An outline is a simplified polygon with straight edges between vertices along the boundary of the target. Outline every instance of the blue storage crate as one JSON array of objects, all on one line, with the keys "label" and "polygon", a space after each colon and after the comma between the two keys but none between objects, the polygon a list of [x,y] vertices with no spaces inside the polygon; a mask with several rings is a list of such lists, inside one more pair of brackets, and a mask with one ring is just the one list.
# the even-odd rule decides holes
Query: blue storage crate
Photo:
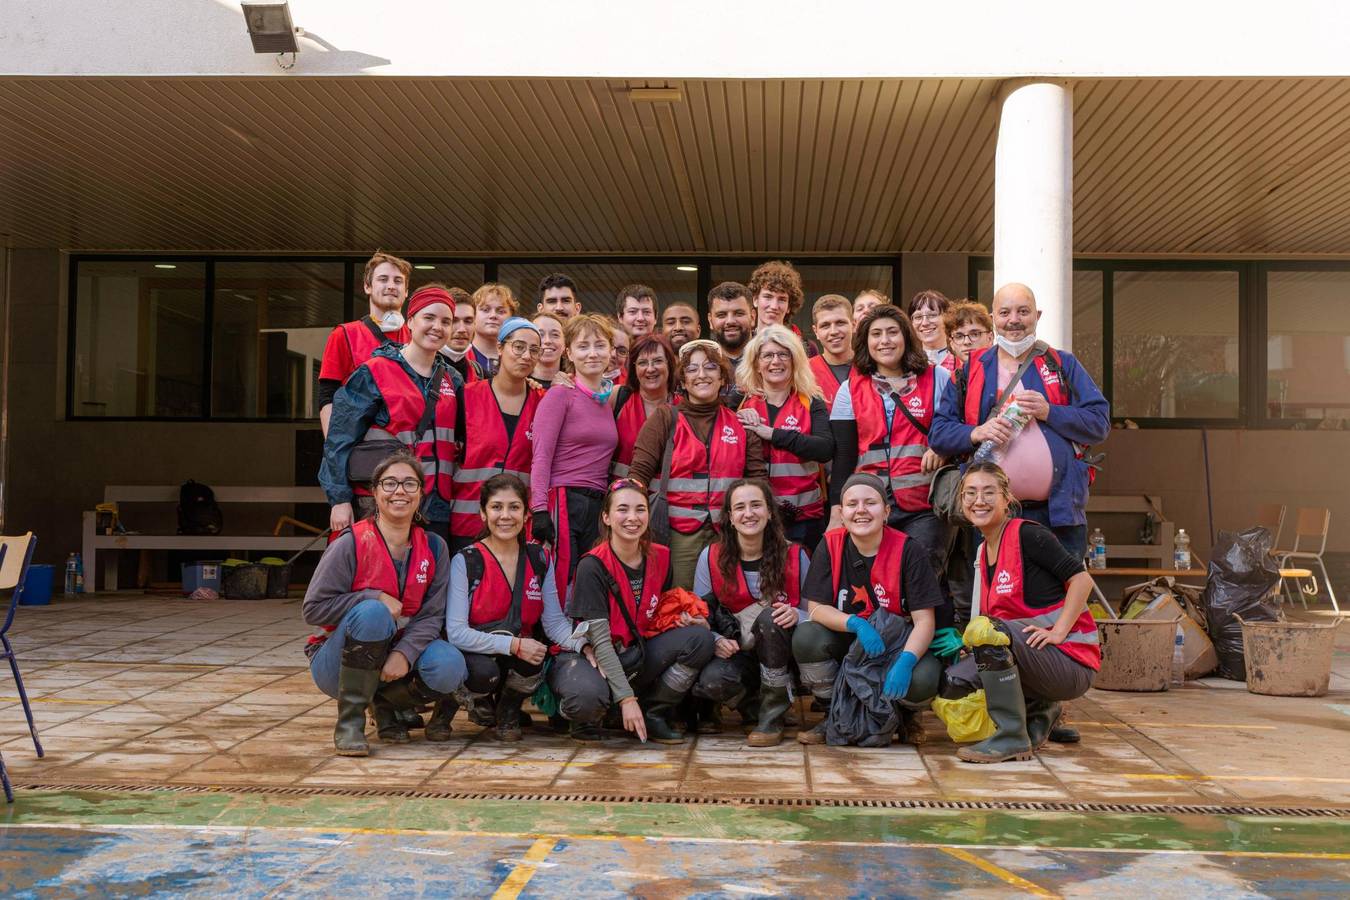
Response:
[{"label": "blue storage crate", "polygon": [[208,588],[217,592],[221,592],[222,561],[197,561],[199,562],[181,565],[182,577],[182,593],[189,596],[199,588]]}]

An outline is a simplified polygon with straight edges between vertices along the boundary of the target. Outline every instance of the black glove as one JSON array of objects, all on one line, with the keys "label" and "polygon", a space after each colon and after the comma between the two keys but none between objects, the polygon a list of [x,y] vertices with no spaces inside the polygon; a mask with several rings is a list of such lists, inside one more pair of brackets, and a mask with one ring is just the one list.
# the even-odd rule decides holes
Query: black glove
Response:
[{"label": "black glove", "polygon": [[536,543],[552,545],[556,543],[557,536],[552,519],[546,510],[534,511],[532,518],[532,538]]}]

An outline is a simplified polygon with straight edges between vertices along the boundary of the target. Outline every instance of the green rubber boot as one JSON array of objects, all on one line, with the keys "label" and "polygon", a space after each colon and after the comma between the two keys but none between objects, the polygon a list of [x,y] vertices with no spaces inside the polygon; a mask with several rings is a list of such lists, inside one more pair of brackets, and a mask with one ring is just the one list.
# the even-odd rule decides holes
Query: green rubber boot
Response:
[{"label": "green rubber boot", "polygon": [[373,642],[348,641],[343,648],[338,680],[338,715],[334,733],[335,752],[341,756],[363,757],[369,755],[369,744],[365,736],[366,710],[380,686],[380,669],[388,652],[389,640]]},{"label": "green rubber boot", "polygon": [[642,702],[648,740],[657,743],[675,745],[684,743],[684,735],[669,724],[668,717],[674,714],[676,709],[684,697],[684,692],[676,691],[658,679],[654,688]]},{"label": "green rubber boot", "polygon": [[758,725],[747,737],[747,745],[751,747],[776,747],[782,740],[785,725],[784,718],[790,705],[787,685],[774,686],[762,684],[760,690]]},{"label": "green rubber boot", "polygon": [[423,682],[418,673],[414,672],[399,680],[383,684],[372,700],[380,740],[392,743],[407,743],[410,739],[409,731],[412,726],[406,713],[412,713],[419,723],[416,727],[421,727],[421,717],[414,712],[417,707],[436,703],[442,699],[443,695],[433,690]]},{"label": "green rubber boot", "polygon": [[1027,710],[1016,665],[1007,647],[980,646],[975,649],[980,668],[980,678],[985,691],[987,710],[997,729],[994,735],[980,743],[958,748],[958,757],[964,761],[976,763],[996,763],[1005,761],[1030,759],[1034,753],[1027,731]]},{"label": "green rubber boot", "polygon": [[1061,716],[1061,704],[1052,701],[1029,698],[1025,700],[1027,732],[1033,750],[1040,751],[1049,740],[1051,733]]}]

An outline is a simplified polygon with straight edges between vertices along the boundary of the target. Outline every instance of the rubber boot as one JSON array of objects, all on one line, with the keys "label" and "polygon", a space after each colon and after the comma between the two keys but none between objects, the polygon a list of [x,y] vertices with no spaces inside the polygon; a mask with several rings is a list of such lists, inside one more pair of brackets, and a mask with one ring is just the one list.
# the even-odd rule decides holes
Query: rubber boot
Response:
[{"label": "rubber boot", "polygon": [[815,726],[807,730],[800,730],[797,735],[797,740],[800,744],[809,745],[822,745],[826,743],[827,737],[827,727],[828,717],[822,718]]},{"label": "rubber boot", "polygon": [[668,717],[673,714],[684,696],[684,692],[675,691],[659,679],[646,699],[642,704],[643,708],[648,740],[657,743],[674,745],[683,743],[684,735],[670,726]]},{"label": "rubber boot", "polygon": [[1055,743],[1064,744],[1075,744],[1081,742],[1081,733],[1067,722],[1065,716],[1062,711],[1058,721],[1050,730],[1048,740]]},{"label": "rubber boot", "polygon": [[751,747],[776,747],[782,739],[784,730],[784,719],[790,705],[787,685],[772,686],[762,684],[759,694],[759,717],[757,725],[747,738],[747,745]]},{"label": "rubber boot", "polygon": [[1034,750],[1040,751],[1048,741],[1051,733],[1061,715],[1061,707],[1059,703],[1046,700],[1028,698],[1025,703],[1026,707],[1026,718],[1028,738]]},{"label": "rubber boot", "polygon": [[415,671],[402,679],[382,685],[373,699],[373,704],[379,737],[384,741],[392,743],[409,743],[410,718],[403,713],[411,713],[418,723],[418,727],[423,727],[421,717],[415,711],[417,707],[439,702],[444,696],[428,687]]},{"label": "rubber boot", "polygon": [[573,721],[568,721],[568,734],[570,738],[580,743],[588,744],[599,743],[603,741],[603,733],[601,727],[596,723],[585,723]]},{"label": "rubber boot", "polygon": [[898,732],[901,743],[917,747],[927,743],[927,734],[922,722],[921,713],[917,710],[899,707],[900,725]]},{"label": "rubber boot", "polygon": [[424,728],[424,721],[421,715],[416,708],[410,708],[408,709],[399,709],[396,714],[398,719],[404,727],[410,730],[415,730]]},{"label": "rubber boot", "polygon": [[343,648],[338,680],[338,716],[334,734],[335,752],[341,756],[365,757],[369,755],[369,745],[365,735],[366,710],[380,685],[380,669],[388,652],[389,640],[373,642],[349,641]]},{"label": "rubber boot", "polygon": [[372,702],[371,707],[372,714],[375,721],[378,736],[382,742],[394,744],[410,743],[411,737],[408,729],[398,715],[399,710],[386,699],[377,693]]},{"label": "rubber boot", "polygon": [[522,740],[521,706],[530,694],[518,692],[507,687],[502,687],[494,712],[495,724],[495,733],[498,740],[505,742],[514,742]]},{"label": "rubber boot", "polygon": [[1016,663],[1006,646],[980,646],[975,648],[980,677],[985,693],[988,712],[997,729],[993,736],[977,744],[958,748],[958,757],[964,761],[978,763],[996,763],[1005,761],[1030,759],[1034,753],[1027,731],[1027,711]]},{"label": "rubber boot", "polygon": [[444,742],[449,741],[452,733],[452,721],[459,708],[459,702],[452,697],[446,697],[435,704],[430,717],[425,726],[425,735],[427,740],[431,742]]},{"label": "rubber boot", "polygon": [[495,705],[490,694],[473,694],[469,707],[468,716],[471,723],[485,727],[492,727],[496,725]]}]

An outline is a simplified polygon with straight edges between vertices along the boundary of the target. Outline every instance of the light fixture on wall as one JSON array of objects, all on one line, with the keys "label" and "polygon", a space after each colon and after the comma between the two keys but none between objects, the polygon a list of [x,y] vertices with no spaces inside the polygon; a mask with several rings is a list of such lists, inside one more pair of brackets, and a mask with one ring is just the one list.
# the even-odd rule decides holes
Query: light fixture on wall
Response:
[{"label": "light fixture on wall", "polygon": [[[287,1],[271,2],[264,0],[242,0],[241,5],[254,52],[261,54],[277,54],[279,66],[284,69],[293,68],[299,48],[298,39],[305,31],[294,26]],[[288,65],[284,60],[285,53],[293,57]]]},{"label": "light fixture on wall", "polygon": [[154,264],[154,268],[164,270],[172,270],[178,267],[174,264],[162,263],[160,264]]},{"label": "light fixture on wall", "polygon": [[686,272],[698,272],[698,266],[686,264],[676,265],[677,271]]},{"label": "light fixture on wall", "polygon": [[416,264],[413,268],[417,270],[434,270],[437,266],[430,264]]}]

